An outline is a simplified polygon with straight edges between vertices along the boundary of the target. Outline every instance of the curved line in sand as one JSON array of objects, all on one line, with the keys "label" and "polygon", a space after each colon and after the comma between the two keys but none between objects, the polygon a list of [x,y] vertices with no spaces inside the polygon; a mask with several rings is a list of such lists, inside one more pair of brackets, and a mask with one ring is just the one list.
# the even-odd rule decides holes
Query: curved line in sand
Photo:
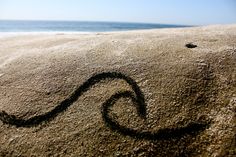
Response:
[{"label": "curved line in sand", "polygon": [[48,122],[54,119],[59,113],[63,112],[68,109],[68,107],[72,105],[83,93],[87,91],[94,85],[102,80],[111,79],[111,80],[120,79],[125,81],[129,84],[133,91],[126,91],[118,92],[114,94],[102,104],[102,108],[101,111],[103,119],[106,125],[112,130],[124,135],[127,135],[135,138],[151,140],[157,140],[164,139],[177,138],[181,137],[186,134],[196,134],[206,129],[209,125],[209,123],[192,122],[187,125],[182,127],[170,128],[166,128],[160,129],[155,132],[147,131],[143,131],[137,130],[120,125],[117,121],[113,120],[109,115],[110,109],[120,98],[130,98],[135,106],[138,114],[141,118],[146,119],[146,106],[144,96],[142,92],[136,82],[130,77],[118,72],[103,72],[105,73],[100,73],[92,76],[80,86],[67,98],[60,103],[55,108],[50,111],[43,114],[32,117],[28,119],[23,119],[19,118],[14,115],[11,115],[2,110],[0,113],[0,120],[5,124],[12,125],[18,127],[33,127],[39,125],[44,122]]}]

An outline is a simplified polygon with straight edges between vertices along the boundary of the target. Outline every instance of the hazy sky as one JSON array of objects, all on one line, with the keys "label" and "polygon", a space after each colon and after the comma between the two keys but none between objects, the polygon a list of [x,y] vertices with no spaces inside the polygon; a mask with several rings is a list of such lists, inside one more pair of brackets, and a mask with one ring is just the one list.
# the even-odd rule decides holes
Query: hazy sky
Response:
[{"label": "hazy sky", "polygon": [[71,20],[94,21],[113,21],[136,22],[164,23],[171,24],[186,24],[195,25],[218,24],[225,24],[236,23],[236,0],[0,0],[0,19],[20,19],[43,20]]}]

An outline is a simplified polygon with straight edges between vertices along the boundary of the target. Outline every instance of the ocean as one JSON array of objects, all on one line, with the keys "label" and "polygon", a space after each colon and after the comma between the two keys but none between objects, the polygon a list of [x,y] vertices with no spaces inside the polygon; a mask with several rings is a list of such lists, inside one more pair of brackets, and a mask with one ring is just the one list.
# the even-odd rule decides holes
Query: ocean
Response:
[{"label": "ocean", "polygon": [[31,21],[9,20],[0,20],[0,33],[7,32],[15,33],[20,32],[101,32],[122,31],[135,30],[146,29],[150,29],[167,28],[188,27],[184,25],[159,24],[139,23],[112,22],[97,22],[75,21]]}]

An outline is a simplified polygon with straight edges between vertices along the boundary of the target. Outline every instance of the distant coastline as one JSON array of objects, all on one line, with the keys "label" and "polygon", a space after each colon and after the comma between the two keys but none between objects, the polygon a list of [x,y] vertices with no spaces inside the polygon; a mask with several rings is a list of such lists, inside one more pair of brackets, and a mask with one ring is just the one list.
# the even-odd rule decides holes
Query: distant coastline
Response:
[{"label": "distant coastline", "polygon": [[48,21],[22,20],[0,20],[0,33],[38,33],[36,32],[43,33],[64,33],[62,32],[71,33],[75,33],[80,32],[84,33],[97,32],[105,32],[122,31],[137,30],[152,29],[169,28],[190,27],[192,26],[188,26],[186,25],[164,24],[142,23],[120,22],[107,22],[85,21]]}]

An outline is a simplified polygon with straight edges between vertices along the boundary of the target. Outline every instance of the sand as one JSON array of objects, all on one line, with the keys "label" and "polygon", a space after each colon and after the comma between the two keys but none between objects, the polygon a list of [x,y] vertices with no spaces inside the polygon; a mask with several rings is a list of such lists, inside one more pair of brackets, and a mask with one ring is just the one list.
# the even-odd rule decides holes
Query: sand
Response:
[{"label": "sand", "polygon": [[[79,96],[77,100],[63,112],[61,112],[51,120],[34,126],[16,126],[4,123],[0,119],[0,156],[145,156],[235,156],[236,122],[235,112],[236,108],[236,25],[218,25],[201,27],[145,30],[137,31],[96,33],[86,34],[37,34],[0,37],[0,112],[15,115],[19,119],[28,119],[49,112],[69,96],[87,80],[92,76],[104,72],[112,72],[121,73],[135,81],[143,94],[145,99],[146,109],[146,119],[141,118],[129,96],[119,99],[108,109],[110,118],[126,128],[136,131],[134,135],[121,133],[106,122],[102,113],[102,104],[108,100],[112,95],[120,91],[129,91],[134,92],[124,79],[105,79],[90,87]],[[183,128],[193,123],[204,124],[201,130],[197,127],[187,132],[175,137],[176,131],[164,133],[163,138],[144,138],[135,134],[146,132],[155,134],[159,130],[168,131],[168,128]],[[192,48],[186,48],[187,43],[192,43],[198,47]]]}]

